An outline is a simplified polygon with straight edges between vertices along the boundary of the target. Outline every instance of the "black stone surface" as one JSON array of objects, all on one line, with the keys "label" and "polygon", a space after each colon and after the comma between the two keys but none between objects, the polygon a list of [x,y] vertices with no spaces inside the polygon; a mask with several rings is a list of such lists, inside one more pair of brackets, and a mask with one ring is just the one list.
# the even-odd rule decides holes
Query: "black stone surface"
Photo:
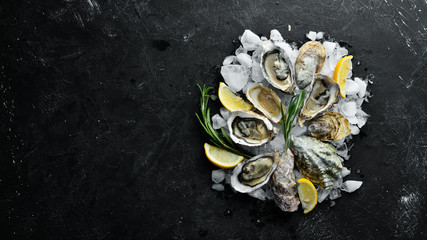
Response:
[{"label": "black stone surface", "polygon": [[[3,0],[0,4],[0,117],[1,144],[0,149],[0,215],[1,239],[340,239],[426,239],[427,216],[426,201],[427,150],[426,133],[426,93],[427,5],[425,1],[394,1],[390,0],[352,1],[348,0],[264,1],[237,0],[233,1],[48,0],[38,1]],[[210,172],[215,168],[206,158],[203,151],[204,137],[194,115],[198,111],[199,93],[195,83],[216,86],[221,79],[219,67],[223,59],[236,48],[234,40],[247,29],[266,36],[276,27],[285,38],[302,44],[308,31],[321,31],[346,45],[355,57],[354,75],[364,77],[371,73],[375,76],[374,84],[370,86],[373,96],[363,109],[372,116],[355,140],[347,166],[353,169],[349,179],[364,180],[363,187],[353,194],[345,194],[331,207],[329,202],[319,204],[311,214],[282,212],[270,202],[265,203],[242,194],[235,194],[227,186],[225,193],[211,190]],[[215,109],[220,106],[217,101],[211,105]]]}]

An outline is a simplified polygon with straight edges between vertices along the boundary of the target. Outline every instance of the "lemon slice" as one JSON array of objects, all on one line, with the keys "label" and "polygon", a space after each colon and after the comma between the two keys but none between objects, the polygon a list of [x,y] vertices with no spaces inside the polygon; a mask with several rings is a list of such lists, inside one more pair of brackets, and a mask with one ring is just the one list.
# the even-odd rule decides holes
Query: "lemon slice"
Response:
[{"label": "lemon slice", "polygon": [[253,105],[249,103],[239,96],[223,82],[220,82],[218,93],[218,96],[221,102],[226,109],[230,111],[245,110],[251,110],[253,107]]},{"label": "lemon slice", "polygon": [[205,153],[208,159],[215,165],[221,168],[229,169],[234,167],[244,160],[244,157],[235,154],[219,148],[211,145],[207,143],[204,144]]},{"label": "lemon slice", "polygon": [[308,213],[309,212],[316,206],[317,202],[317,193],[316,189],[310,180],[309,180],[305,178],[301,178],[297,181],[298,183],[298,193],[302,206],[304,210],[304,214]]},{"label": "lemon slice", "polygon": [[354,57],[351,55],[341,58],[335,68],[333,75],[333,80],[339,84],[340,92],[342,97],[345,98],[346,96],[346,91],[345,93],[346,87],[346,80],[350,70],[351,66],[351,59]]}]

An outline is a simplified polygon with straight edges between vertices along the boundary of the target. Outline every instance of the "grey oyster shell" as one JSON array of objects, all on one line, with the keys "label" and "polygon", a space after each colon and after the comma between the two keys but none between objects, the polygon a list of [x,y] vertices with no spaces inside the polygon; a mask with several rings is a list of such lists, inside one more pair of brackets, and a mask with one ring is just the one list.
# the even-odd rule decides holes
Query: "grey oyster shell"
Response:
[{"label": "grey oyster shell", "polygon": [[336,150],[332,145],[321,141],[312,137],[306,136],[295,137],[293,135],[290,148],[295,156],[295,164],[299,171],[314,184],[320,186],[321,188],[328,189],[332,188],[333,184],[341,177],[342,163],[342,159],[336,154]]},{"label": "grey oyster shell", "polygon": [[290,150],[285,154],[281,155],[278,161],[276,170],[273,173],[271,178],[270,185],[274,200],[276,204],[282,211],[289,212],[293,212],[297,210],[300,203],[299,197],[298,199],[297,194],[297,185],[295,181],[295,177],[293,172],[294,162],[294,156]]},{"label": "grey oyster shell", "polygon": [[299,89],[303,89],[310,85],[314,78],[315,73],[320,72],[322,68],[326,58],[326,51],[323,45],[316,41],[309,41],[304,44],[300,49],[297,58],[295,62],[295,80],[297,85]]}]

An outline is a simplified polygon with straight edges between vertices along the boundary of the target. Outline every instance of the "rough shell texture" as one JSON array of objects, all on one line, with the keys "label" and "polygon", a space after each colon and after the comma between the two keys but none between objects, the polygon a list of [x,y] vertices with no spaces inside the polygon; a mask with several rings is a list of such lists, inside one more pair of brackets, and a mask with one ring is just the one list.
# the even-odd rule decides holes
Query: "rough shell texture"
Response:
[{"label": "rough shell texture", "polygon": [[[287,54],[284,49],[270,40],[263,43],[263,50],[261,56],[261,60],[260,64],[264,78],[274,87],[291,94],[294,92],[295,85],[294,80],[294,66],[291,62]],[[282,63],[287,73],[285,78],[278,77],[277,73],[278,69],[276,65],[277,61]]]},{"label": "rough shell texture", "polygon": [[277,206],[282,210],[288,212],[292,212],[297,210],[300,202],[297,196],[297,186],[294,175],[293,171],[294,165],[294,156],[289,149],[287,154],[282,154],[278,161],[276,169],[272,175],[270,183],[271,188],[273,195],[274,200]]},{"label": "rough shell texture", "polygon": [[299,89],[303,89],[309,85],[313,81],[315,73],[319,73],[322,68],[326,58],[326,51],[323,45],[316,41],[309,41],[302,46],[299,50],[297,58],[295,62],[295,81]]},{"label": "rough shell texture", "polygon": [[330,189],[333,185],[341,176],[341,172],[342,168],[341,159],[336,153],[336,149],[330,144],[322,142],[314,138],[306,136],[302,136],[298,137],[292,137],[291,150],[295,156],[295,163],[299,171],[307,178],[311,180],[314,184],[326,189]]},{"label": "rough shell texture", "polygon": [[[259,146],[268,142],[273,139],[277,136],[277,130],[268,119],[260,115],[250,111],[233,111],[230,115],[229,119],[227,121],[227,125],[230,135],[231,139],[236,143],[248,146]],[[236,133],[234,129],[235,121],[239,121],[243,119],[252,119],[257,121],[261,121],[266,130],[266,132],[261,139],[257,140],[251,139],[247,136],[243,136]],[[257,128],[253,130],[259,130]]]},{"label": "rough shell texture", "polygon": [[260,84],[258,84],[248,90],[246,94],[248,100],[260,111],[269,119],[278,124],[281,120],[281,116],[280,105],[286,113],[285,108],[281,103],[281,101],[277,94],[271,89],[264,86]]},{"label": "rough shell texture", "polygon": [[342,138],[346,136],[351,133],[349,121],[343,116],[339,113],[335,112],[326,112],[324,115],[311,120],[308,125],[308,131],[310,135],[320,140],[325,141],[337,141]]},{"label": "rough shell texture", "polygon": [[337,83],[333,81],[330,77],[320,74],[316,74],[315,78],[310,87],[309,93],[307,95],[304,101],[304,103],[298,118],[298,123],[301,127],[305,121],[309,120],[331,108],[338,100],[339,91],[339,87]]},{"label": "rough shell texture", "polygon": [[[250,159],[246,159],[240,163],[234,168],[230,183],[233,188],[234,189],[239,192],[244,193],[248,193],[260,188],[261,187],[268,183],[268,180],[269,182],[271,176],[275,170],[276,169],[279,156],[278,152],[276,151],[277,152],[258,155]],[[242,172],[243,167],[247,164],[251,162],[253,162],[259,159],[265,157],[269,157],[274,159],[273,163],[271,167],[271,169],[267,174],[266,176],[263,176],[263,181],[254,186],[250,186],[243,184],[242,183],[239,176]]]}]

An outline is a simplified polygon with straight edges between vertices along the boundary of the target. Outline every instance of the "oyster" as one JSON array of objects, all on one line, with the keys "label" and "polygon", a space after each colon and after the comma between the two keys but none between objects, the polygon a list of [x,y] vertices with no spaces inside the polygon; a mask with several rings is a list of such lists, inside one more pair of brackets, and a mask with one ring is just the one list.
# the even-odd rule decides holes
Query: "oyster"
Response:
[{"label": "oyster", "polygon": [[292,137],[292,139],[290,148],[295,156],[295,162],[296,166],[301,173],[315,184],[325,189],[330,189],[333,185],[341,176],[342,165],[340,157],[336,153],[336,149],[331,144],[322,142],[314,138],[308,136]]},{"label": "oyster", "polygon": [[299,89],[303,89],[309,85],[313,81],[315,77],[315,73],[319,73],[325,61],[326,55],[326,50],[322,44],[316,41],[309,41],[302,46],[299,51],[295,63],[295,81]]},{"label": "oyster", "polygon": [[227,125],[229,130],[231,139],[235,142],[239,144],[250,146],[258,146],[266,143],[275,138],[277,134],[277,130],[268,119],[262,116],[250,111],[233,111],[227,121]]},{"label": "oyster", "polygon": [[309,94],[304,101],[304,104],[299,115],[298,120],[299,125],[302,126],[305,120],[309,120],[333,106],[338,100],[339,88],[338,84],[326,75],[319,74],[315,74],[315,78],[311,85]]},{"label": "oyster", "polygon": [[273,90],[264,86],[260,84],[248,89],[246,95],[248,100],[260,111],[269,119],[275,123],[279,123],[281,119],[281,114],[280,107],[281,105],[285,113],[285,107],[281,104],[281,100]]},{"label": "oyster", "polygon": [[262,69],[263,75],[271,85],[285,92],[293,94],[294,88],[294,68],[287,54],[284,49],[270,40],[263,43],[263,51],[261,55],[261,60],[260,64]]},{"label": "oyster", "polygon": [[231,177],[231,185],[235,190],[239,192],[246,193],[251,192],[261,187],[266,184],[269,180],[273,172],[276,168],[279,155],[278,152],[273,153],[262,154],[247,160],[245,160],[239,164],[234,168],[233,173]]},{"label": "oyster", "polygon": [[276,170],[274,171],[272,175],[270,184],[273,195],[274,200],[277,206],[282,210],[288,212],[292,212],[297,210],[300,202],[297,196],[297,191],[294,173],[293,174],[294,162],[294,156],[290,150],[286,154],[282,154],[278,161]]},{"label": "oyster", "polygon": [[342,138],[350,134],[350,125],[348,120],[343,116],[339,113],[335,112],[326,112],[323,116],[313,119],[309,122],[307,129],[311,136],[323,141],[337,141]]}]

